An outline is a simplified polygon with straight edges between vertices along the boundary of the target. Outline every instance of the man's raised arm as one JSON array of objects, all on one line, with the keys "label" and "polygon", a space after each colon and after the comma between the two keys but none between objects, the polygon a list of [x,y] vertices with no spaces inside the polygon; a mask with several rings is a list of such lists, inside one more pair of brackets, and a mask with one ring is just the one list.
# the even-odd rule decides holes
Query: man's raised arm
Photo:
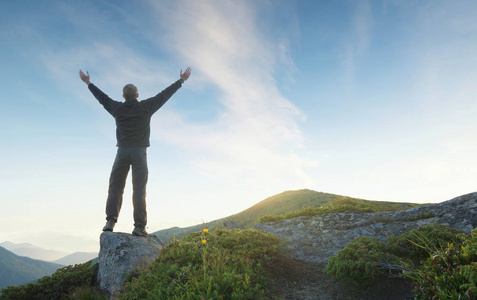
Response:
[{"label": "man's raised arm", "polygon": [[191,68],[189,66],[184,73],[183,73],[181,68],[180,75],[180,79],[175,82],[161,92],[155,96],[142,101],[141,102],[153,113],[163,106],[167,101],[182,85],[190,76],[191,72]]},{"label": "man's raised arm", "polygon": [[90,82],[90,76],[87,70],[86,74],[81,70],[80,70],[79,74],[82,81],[86,83],[87,84],[90,91],[103,107],[111,114],[113,114],[114,109],[120,102],[115,101],[110,98],[110,97],[100,90],[100,89]]}]

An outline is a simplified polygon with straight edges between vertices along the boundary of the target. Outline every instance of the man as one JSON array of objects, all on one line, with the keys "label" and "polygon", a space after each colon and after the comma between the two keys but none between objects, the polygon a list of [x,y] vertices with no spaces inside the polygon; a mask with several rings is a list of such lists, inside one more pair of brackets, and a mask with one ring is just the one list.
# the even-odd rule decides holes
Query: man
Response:
[{"label": "man", "polygon": [[82,81],[86,83],[91,92],[99,102],[115,119],[116,124],[117,152],[110,176],[108,195],[106,206],[106,224],[102,231],[112,231],[118,218],[122,203],[122,198],[127,176],[131,165],[132,167],[133,192],[134,226],[133,234],[139,236],[147,236],[148,234],[145,228],[147,222],[146,201],[146,187],[148,176],[147,156],[146,151],[150,144],[150,121],[152,116],[182,85],[190,77],[191,69],[187,68],[185,72],[180,71],[180,79],[155,96],[138,102],[138,90],[133,84],[127,84],[123,89],[123,97],[126,102],[119,102],[111,99],[90,81],[90,76],[88,72],[84,73],[81,69],[79,74]]}]

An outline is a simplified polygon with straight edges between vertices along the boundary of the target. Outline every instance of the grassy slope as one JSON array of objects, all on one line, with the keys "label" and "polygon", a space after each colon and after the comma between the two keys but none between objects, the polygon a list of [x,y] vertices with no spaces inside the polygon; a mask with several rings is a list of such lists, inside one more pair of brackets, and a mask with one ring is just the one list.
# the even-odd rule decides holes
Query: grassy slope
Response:
[{"label": "grassy slope", "polygon": [[[289,219],[301,216],[313,216],[330,213],[341,213],[345,212],[360,213],[383,212],[400,211],[422,206],[428,204],[404,203],[378,201],[374,201],[345,197],[332,200],[330,203],[319,207],[313,206],[304,207],[298,210],[286,212],[282,214],[268,215],[262,217],[257,221],[262,222],[272,222],[284,219]],[[426,217],[425,215],[420,217]]]},{"label": "grassy slope", "polygon": [[153,233],[166,243],[176,238],[180,238],[192,232],[197,232],[206,227],[211,231],[227,222],[235,222],[247,228],[251,227],[262,217],[268,215],[283,215],[288,213],[300,215],[300,210],[304,207],[322,207],[337,201],[340,202],[345,199],[358,201],[367,206],[372,206],[376,208],[376,211],[392,211],[408,209],[420,206],[424,204],[387,202],[383,201],[374,201],[351,198],[344,196],[314,191],[307,189],[301,189],[303,190],[286,191],[276,195],[272,196],[237,214],[207,223],[183,228],[175,227],[158,231]]},{"label": "grassy slope", "polygon": [[[307,189],[301,189],[303,190],[286,191],[270,197],[239,213],[228,217],[210,222],[206,224],[201,224],[184,228],[175,227],[158,231],[153,233],[159,237],[163,242],[169,242],[175,238],[179,238],[189,233],[199,231],[203,228],[207,227],[211,231],[225,222],[233,221],[247,228],[251,227],[256,223],[258,219],[266,215],[277,215],[299,210],[304,207],[320,207],[328,204],[335,200],[347,198],[343,196],[319,192]],[[396,203],[375,201],[384,206],[388,206],[392,211],[391,207],[396,207],[404,203]]]},{"label": "grassy slope", "polygon": [[224,218],[228,221],[234,221],[241,224],[245,227],[250,227],[254,225],[261,216],[268,215],[274,215],[286,213],[286,212],[298,210],[305,206],[313,206],[317,207],[328,204],[332,201],[344,197],[337,195],[324,193],[306,189],[301,190],[288,191],[272,196],[237,214]]},{"label": "grassy slope", "polygon": [[10,285],[16,285],[26,283],[51,274],[59,268],[64,267],[61,265],[33,259],[16,255],[0,246],[0,289]]}]

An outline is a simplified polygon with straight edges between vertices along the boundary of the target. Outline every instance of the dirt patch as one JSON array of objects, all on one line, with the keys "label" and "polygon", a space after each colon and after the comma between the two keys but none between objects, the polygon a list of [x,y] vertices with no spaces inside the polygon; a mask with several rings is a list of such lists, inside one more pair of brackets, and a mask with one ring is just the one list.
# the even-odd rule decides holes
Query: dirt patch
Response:
[{"label": "dirt patch", "polygon": [[411,281],[403,279],[390,279],[377,281],[365,288],[358,288],[353,282],[339,282],[332,279],[323,272],[326,265],[307,263],[282,256],[274,259],[264,267],[270,272],[272,281],[269,298],[286,300],[290,299],[311,300],[349,300],[359,299],[368,300],[394,300],[413,299],[413,294],[411,290]]}]

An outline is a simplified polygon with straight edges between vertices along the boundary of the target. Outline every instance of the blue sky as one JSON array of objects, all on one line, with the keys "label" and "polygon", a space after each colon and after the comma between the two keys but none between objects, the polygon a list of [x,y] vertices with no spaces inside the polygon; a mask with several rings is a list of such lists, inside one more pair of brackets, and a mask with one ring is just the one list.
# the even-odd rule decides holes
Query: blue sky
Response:
[{"label": "blue sky", "polygon": [[[477,179],[477,144],[475,133],[477,126],[477,22],[477,2],[468,1],[143,1],[2,1],[0,25],[1,138],[0,209],[0,241],[27,242],[63,251],[93,251],[98,249],[98,239],[103,223],[108,180],[116,149],[114,120],[96,101],[78,75],[79,69],[90,71],[91,81],[113,98],[121,101],[122,87],[127,83],[138,85],[141,100],[154,95],[179,78],[180,70],[190,66],[193,75],[154,117],[149,150],[148,227],[150,232],[174,226],[187,226],[210,221],[242,211],[269,196],[288,190],[305,188],[372,200],[415,202],[440,202],[475,190]],[[131,183],[128,179],[123,208],[116,230],[132,232]]]}]

